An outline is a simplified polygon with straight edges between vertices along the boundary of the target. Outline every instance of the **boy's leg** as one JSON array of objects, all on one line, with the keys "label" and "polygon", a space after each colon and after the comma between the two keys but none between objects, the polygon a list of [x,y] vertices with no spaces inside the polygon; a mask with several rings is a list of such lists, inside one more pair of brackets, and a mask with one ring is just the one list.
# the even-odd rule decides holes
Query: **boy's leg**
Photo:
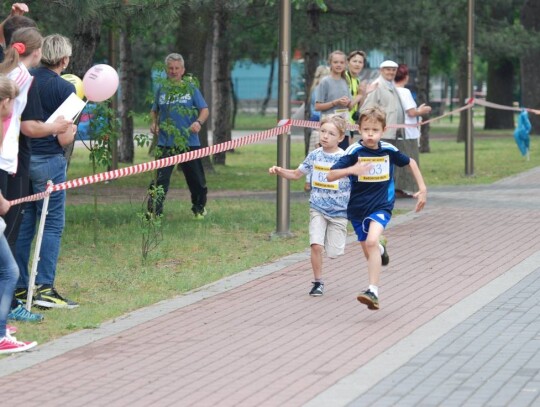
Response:
[{"label": "boy's leg", "polygon": [[323,214],[313,209],[310,209],[310,217],[309,230],[311,253],[311,261],[314,278],[313,286],[309,294],[313,296],[319,296],[323,295],[324,285],[322,278],[323,254],[327,225],[327,221]]},{"label": "boy's leg", "polygon": [[316,244],[311,244],[311,262],[314,278],[316,282],[322,280],[322,275],[323,253],[323,246]]},{"label": "boy's leg", "polygon": [[353,226],[357,234],[368,263],[369,286],[367,290],[357,296],[357,300],[362,303],[367,305],[368,309],[375,310],[379,309],[378,292],[378,287],[380,279],[380,274],[382,267],[382,262],[380,246],[380,240],[386,224],[390,221],[391,215],[383,212],[376,212],[371,215],[362,222],[353,221]]},{"label": "boy's leg", "polygon": [[362,242],[368,255],[367,260],[368,264],[369,284],[371,285],[378,286],[380,281],[380,275],[382,267],[381,255],[379,245],[379,239],[385,228],[377,222],[371,221],[369,224],[368,236],[365,242]]}]

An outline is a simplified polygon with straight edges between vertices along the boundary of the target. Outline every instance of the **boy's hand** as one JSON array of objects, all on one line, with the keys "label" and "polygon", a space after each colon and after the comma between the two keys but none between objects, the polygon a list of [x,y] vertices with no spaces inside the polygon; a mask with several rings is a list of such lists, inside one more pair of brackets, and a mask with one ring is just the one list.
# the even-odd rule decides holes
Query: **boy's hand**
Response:
[{"label": "boy's hand", "polygon": [[417,212],[421,211],[424,207],[426,203],[427,199],[427,190],[423,189],[425,190],[420,190],[414,194],[413,193],[413,197],[417,199],[415,210]]},{"label": "boy's hand", "polygon": [[359,159],[356,164],[349,168],[352,170],[350,175],[359,176],[368,174],[371,169],[372,169],[373,165],[374,164],[370,163],[364,162]]},{"label": "boy's hand", "polygon": [[279,174],[279,172],[281,169],[281,167],[277,166],[273,166],[269,168],[269,174]]}]

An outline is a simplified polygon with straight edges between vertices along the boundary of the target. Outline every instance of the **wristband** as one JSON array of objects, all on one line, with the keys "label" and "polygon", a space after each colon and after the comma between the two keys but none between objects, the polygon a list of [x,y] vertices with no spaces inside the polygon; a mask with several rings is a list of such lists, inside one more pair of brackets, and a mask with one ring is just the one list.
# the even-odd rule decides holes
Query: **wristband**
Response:
[{"label": "wristband", "polygon": [[201,128],[203,124],[203,122],[197,119],[196,122],[200,124]]}]

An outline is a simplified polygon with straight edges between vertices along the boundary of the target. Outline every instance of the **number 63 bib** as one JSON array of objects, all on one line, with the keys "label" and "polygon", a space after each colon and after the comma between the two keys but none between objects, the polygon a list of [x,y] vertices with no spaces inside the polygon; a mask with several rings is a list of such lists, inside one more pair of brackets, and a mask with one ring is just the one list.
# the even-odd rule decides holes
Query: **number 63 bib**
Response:
[{"label": "number 63 bib", "polygon": [[364,182],[377,182],[388,181],[390,178],[390,161],[389,156],[384,156],[382,157],[360,157],[359,160],[363,163],[368,163],[372,165],[371,169],[370,169],[368,174],[358,176],[358,180]]}]

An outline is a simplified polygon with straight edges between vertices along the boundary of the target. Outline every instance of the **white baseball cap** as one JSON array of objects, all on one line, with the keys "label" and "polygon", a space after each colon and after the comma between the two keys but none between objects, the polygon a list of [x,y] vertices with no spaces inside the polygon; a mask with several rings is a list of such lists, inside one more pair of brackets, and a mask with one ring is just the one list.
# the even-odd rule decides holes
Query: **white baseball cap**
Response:
[{"label": "white baseball cap", "polygon": [[380,64],[380,68],[398,68],[398,64],[396,62],[389,60],[385,60]]}]

